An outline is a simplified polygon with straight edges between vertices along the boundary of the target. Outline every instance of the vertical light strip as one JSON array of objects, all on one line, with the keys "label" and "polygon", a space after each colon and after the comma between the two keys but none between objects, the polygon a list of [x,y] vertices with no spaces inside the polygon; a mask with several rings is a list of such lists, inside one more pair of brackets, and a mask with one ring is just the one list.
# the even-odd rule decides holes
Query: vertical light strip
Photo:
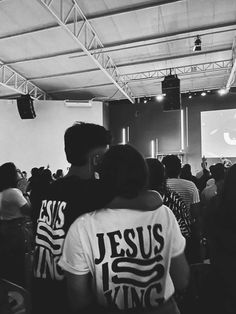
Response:
[{"label": "vertical light strip", "polygon": [[158,154],[159,149],[158,146],[158,138],[156,138],[155,147],[155,159]]},{"label": "vertical light strip", "polygon": [[184,148],[184,112],[182,108],[181,110],[181,149],[183,152]]},{"label": "vertical light strip", "polygon": [[124,144],[125,146],[126,142],[126,129],[124,128],[122,128],[122,144]]},{"label": "vertical light strip", "polygon": [[153,140],[151,140],[151,158],[155,158],[155,141]]},{"label": "vertical light strip", "polygon": [[186,107],[186,145],[187,149],[189,145],[188,130],[189,132],[188,127],[188,107]]},{"label": "vertical light strip", "polygon": [[126,129],[128,129],[126,131],[127,139],[127,143],[129,143],[130,138],[129,140],[130,134],[130,130],[128,125]]}]

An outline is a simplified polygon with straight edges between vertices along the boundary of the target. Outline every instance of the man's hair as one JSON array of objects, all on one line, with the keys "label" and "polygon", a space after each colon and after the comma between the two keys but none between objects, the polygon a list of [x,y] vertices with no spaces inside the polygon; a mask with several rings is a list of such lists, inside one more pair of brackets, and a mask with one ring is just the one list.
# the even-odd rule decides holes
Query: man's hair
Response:
[{"label": "man's hair", "polygon": [[120,196],[126,198],[134,198],[147,186],[148,172],[147,166],[143,157],[136,149],[129,145],[115,145],[108,150],[103,157],[100,168],[100,176],[101,180],[105,182],[113,188],[113,192],[115,196]]},{"label": "man's hair", "polygon": [[0,192],[6,189],[11,188],[16,188],[17,184],[17,170],[15,164],[11,162],[9,162],[2,164],[0,167]]},{"label": "man's hair", "polygon": [[163,163],[165,167],[166,175],[169,178],[174,178],[178,177],[181,171],[181,161],[178,156],[174,155],[167,155],[162,159],[162,163]]},{"label": "man's hair", "polygon": [[67,129],[64,136],[65,151],[68,162],[76,166],[81,166],[87,163],[87,156],[90,151],[100,146],[105,146],[111,144],[111,135],[109,131],[108,131],[102,126],[90,123],[77,122]]},{"label": "man's hair", "polygon": [[154,158],[146,158],[146,162],[148,167],[149,175],[149,189],[154,190],[155,190],[161,193],[164,188],[165,181],[164,170],[164,166],[158,159]]}]

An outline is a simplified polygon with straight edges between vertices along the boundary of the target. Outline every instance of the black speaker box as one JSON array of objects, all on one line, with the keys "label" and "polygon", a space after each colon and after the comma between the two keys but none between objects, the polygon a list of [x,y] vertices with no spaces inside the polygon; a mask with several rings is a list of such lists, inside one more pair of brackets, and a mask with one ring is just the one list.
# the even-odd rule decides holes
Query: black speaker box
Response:
[{"label": "black speaker box", "polygon": [[17,99],[17,103],[18,111],[20,115],[21,119],[34,119],[36,116],[33,104],[33,99],[29,96],[31,95],[23,95]]},{"label": "black speaker box", "polygon": [[180,110],[181,108],[181,102],[180,85],[180,81],[177,75],[169,75],[165,77],[165,78],[162,82],[162,94],[165,94],[165,96],[163,100],[163,110],[165,111],[176,110]]}]

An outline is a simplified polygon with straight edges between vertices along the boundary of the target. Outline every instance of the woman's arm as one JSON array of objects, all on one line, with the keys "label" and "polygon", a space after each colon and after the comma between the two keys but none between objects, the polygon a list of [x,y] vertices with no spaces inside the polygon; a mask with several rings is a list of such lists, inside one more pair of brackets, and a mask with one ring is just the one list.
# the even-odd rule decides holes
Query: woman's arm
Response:
[{"label": "woman's arm", "polygon": [[189,275],[190,273],[189,266],[186,260],[185,255],[184,253],[181,254],[171,259],[170,271],[170,275],[172,279],[176,290],[179,291],[184,289],[187,287],[189,280]]},{"label": "woman's arm", "polygon": [[71,307],[72,313],[78,313],[82,314],[84,313],[88,314],[93,311],[94,314],[95,312],[96,301],[93,295],[92,288],[92,277],[90,273],[82,275],[76,275],[65,271],[67,286],[67,293],[70,309]]},{"label": "woman's arm", "polygon": [[20,206],[20,211],[23,215],[27,216],[31,216],[32,211],[31,210],[31,205],[28,203],[26,203],[26,204],[21,207]]}]

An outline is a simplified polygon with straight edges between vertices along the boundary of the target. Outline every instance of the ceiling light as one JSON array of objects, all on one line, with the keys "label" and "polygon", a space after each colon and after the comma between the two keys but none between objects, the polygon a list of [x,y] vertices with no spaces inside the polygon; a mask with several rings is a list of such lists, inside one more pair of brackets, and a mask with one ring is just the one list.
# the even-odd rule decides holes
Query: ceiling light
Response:
[{"label": "ceiling light", "polygon": [[222,95],[220,96],[227,94],[228,92],[228,90],[224,88],[220,88],[222,89],[218,90],[219,95]]},{"label": "ceiling light", "polygon": [[198,34],[194,43],[193,51],[201,51],[201,40],[199,35]]},{"label": "ceiling light", "polygon": [[164,95],[162,94],[158,95],[156,97],[157,102],[158,101],[162,101],[164,97]]},{"label": "ceiling light", "polygon": [[204,90],[201,94],[201,96],[206,96],[206,92]]}]

